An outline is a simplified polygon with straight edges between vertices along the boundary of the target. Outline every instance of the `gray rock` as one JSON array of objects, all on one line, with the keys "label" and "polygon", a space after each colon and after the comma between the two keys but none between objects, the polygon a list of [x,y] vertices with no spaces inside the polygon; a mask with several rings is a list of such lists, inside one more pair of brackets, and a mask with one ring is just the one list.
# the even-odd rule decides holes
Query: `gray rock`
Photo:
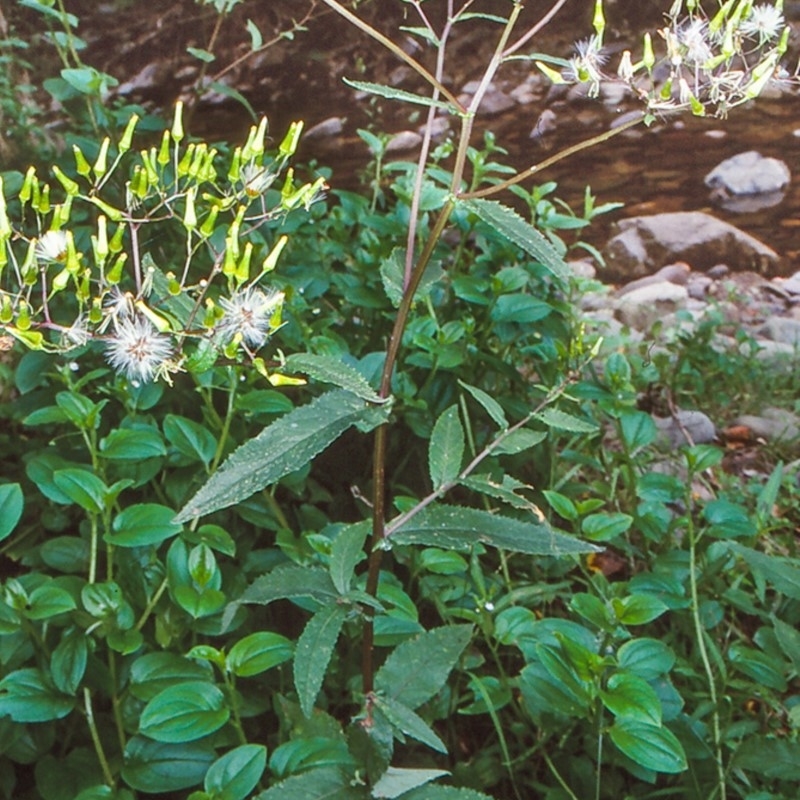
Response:
[{"label": "gray rock", "polygon": [[709,188],[731,195],[752,195],[779,192],[788,186],[791,176],[788,166],[784,162],[777,159],[763,156],[757,151],[748,151],[736,155],[723,161],[705,176],[705,183]]},{"label": "gray rock", "polygon": [[680,309],[685,307],[688,299],[688,292],[685,286],[681,286],[667,281],[661,281],[636,288],[616,300],[617,318],[629,327],[642,331],[647,331],[658,321]]},{"label": "gray rock", "polygon": [[303,138],[306,141],[317,141],[332,138],[341,135],[344,129],[344,118],[340,117],[330,117],[313,126],[304,133]]},{"label": "gray rock", "polygon": [[[480,103],[479,112],[482,114],[492,116],[497,115],[516,106],[514,98],[504,92],[495,85],[490,83]],[[468,103],[479,87],[479,82],[475,81],[469,81],[462,89],[463,95]]]},{"label": "gray rock", "polygon": [[786,292],[792,295],[800,295],[800,272],[796,272],[791,276],[780,282],[781,288]]},{"label": "gray rock", "polygon": [[678,410],[675,417],[658,418],[653,417],[659,432],[659,439],[666,445],[674,449],[684,445],[708,443],[714,441],[717,435],[715,425],[707,415],[699,411]]},{"label": "gray rock", "polygon": [[666,281],[678,285],[686,285],[691,268],[685,263],[675,263],[663,267],[655,273],[635,280],[627,283],[617,291],[617,296],[622,296],[645,286]]},{"label": "gray rock", "polygon": [[393,154],[416,149],[422,143],[422,136],[418,133],[414,131],[402,131],[392,136],[386,146],[385,152],[388,154]]},{"label": "gray rock", "polygon": [[800,437],[800,417],[785,409],[769,407],[763,410],[760,415],[744,415],[739,417],[734,421],[734,425],[743,425],[749,428],[757,436],[773,442],[796,442]]},{"label": "gray rock", "polygon": [[779,255],[761,241],[703,211],[665,213],[647,216],[631,217],[616,224],[618,232],[606,245],[604,252],[609,278],[622,282],[650,274],[665,264],[684,261],[696,269],[705,270],[721,263],[738,270],[755,269],[763,274],[774,270],[779,264]]},{"label": "gray rock", "polygon": [[790,317],[774,316],[765,321],[760,333],[775,342],[781,343],[795,347],[800,347],[800,320]]}]

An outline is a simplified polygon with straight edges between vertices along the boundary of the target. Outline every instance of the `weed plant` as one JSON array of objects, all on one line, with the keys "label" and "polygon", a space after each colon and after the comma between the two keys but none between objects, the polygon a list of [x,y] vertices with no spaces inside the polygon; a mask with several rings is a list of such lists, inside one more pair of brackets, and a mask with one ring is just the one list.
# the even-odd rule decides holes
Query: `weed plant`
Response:
[{"label": "weed plant", "polygon": [[[481,99],[500,67],[526,50],[562,2],[526,31],[516,30],[522,5],[510,1],[505,17],[449,1],[443,28],[433,27],[420,0],[405,3],[418,24],[405,28],[435,57],[432,71],[336,0],[322,0],[426,79],[428,96],[356,81],[359,90],[429,110],[452,114],[461,129],[437,147],[426,133],[417,165],[387,162],[382,136],[363,131],[376,163],[371,193],[336,193],[325,203],[325,174],[299,181],[290,165],[303,127],[296,123],[274,150],[267,147],[265,121],[254,125],[244,145],[214,147],[186,136],[180,104],[160,138],[137,149],[136,116],[48,173],[4,174],[0,195],[0,321],[7,358],[4,362],[0,548],[5,570],[0,607],[0,796],[17,800],[127,800],[147,796],[201,800],[570,798],[663,798],[791,800],[798,780],[800,563],[794,542],[798,494],[793,473],[777,462],[762,479],[734,483],[721,468],[723,450],[691,443],[664,457],[652,416],[638,406],[644,383],[664,383],[680,402],[705,373],[699,343],[681,341],[652,364],[616,351],[600,358],[600,342],[586,338],[574,307],[565,240],[603,210],[588,193],[583,211],[569,213],[550,199],[554,186],[523,189],[523,182],[576,147],[512,176],[491,134],[476,148],[472,136]],[[730,0],[707,16],[698,2],[673,3],[662,31],[667,69],[658,80],[653,40],[622,55],[619,72],[643,100],[642,122],[667,109],[719,114],[755,96],[777,70],[788,40],[780,8]],[[495,35],[496,48],[468,108],[444,84],[449,42],[455,27],[472,23]],[[591,94],[606,78],[603,6],[597,2],[591,35],[568,61],[538,54],[530,58],[553,80],[584,83]],[[93,129],[103,97],[87,94],[85,125]],[[528,218],[491,198],[514,190]]]}]

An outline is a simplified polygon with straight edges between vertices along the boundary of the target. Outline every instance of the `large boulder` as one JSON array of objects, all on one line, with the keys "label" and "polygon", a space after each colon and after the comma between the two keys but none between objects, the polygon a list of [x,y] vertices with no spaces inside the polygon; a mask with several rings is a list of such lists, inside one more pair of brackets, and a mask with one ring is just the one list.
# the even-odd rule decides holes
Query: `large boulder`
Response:
[{"label": "large boulder", "polygon": [[712,191],[712,198],[725,209],[732,212],[743,213],[753,212],[778,204],[783,198],[791,178],[790,171],[786,163],[775,158],[765,157],[756,151],[745,151],[723,161],[705,176],[705,183]]},{"label": "large boulder", "polygon": [[722,263],[734,270],[754,270],[764,275],[775,271],[781,259],[775,251],[757,239],[703,211],[666,213],[628,218],[617,223],[617,232],[606,245],[604,255],[607,265],[607,277],[613,281],[623,282],[649,275],[666,265],[679,261],[688,262],[695,270],[705,270]]}]

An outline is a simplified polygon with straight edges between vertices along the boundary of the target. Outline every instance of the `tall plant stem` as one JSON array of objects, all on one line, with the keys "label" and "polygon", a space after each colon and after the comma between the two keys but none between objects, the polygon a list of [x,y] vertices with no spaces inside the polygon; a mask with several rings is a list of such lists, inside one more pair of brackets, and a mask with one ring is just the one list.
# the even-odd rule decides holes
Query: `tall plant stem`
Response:
[{"label": "tall plant stem", "polygon": [[100,763],[105,782],[112,790],[115,786],[115,781],[108,761],[105,754],[100,736],[94,717],[90,692],[88,688],[84,688],[84,708],[92,740],[96,754]]},{"label": "tall plant stem", "polygon": [[[707,679],[712,707],[712,733],[714,745],[714,755],[716,763],[718,784],[714,792],[708,799],[712,800],[718,796],[720,800],[727,800],[725,769],[722,752],[721,731],[716,684],[705,641],[705,634],[700,617],[698,584],[697,583],[697,562],[696,553],[697,537],[691,511],[687,516],[687,521],[690,560],[689,569],[690,588],[692,603],[691,607],[698,649]],[[691,509],[691,502],[686,505]]]},{"label": "tall plant stem", "polygon": [[[448,221],[455,204],[454,199],[449,199],[441,210],[413,272],[397,313],[393,329],[390,337],[379,390],[380,397],[388,399],[391,389],[391,379],[405,328],[412,305],[414,296],[437,243]],[[384,538],[385,514],[385,464],[387,440],[387,425],[383,424],[376,430],[373,452],[373,497],[372,536],[366,585],[366,591],[374,597],[377,592],[382,554],[381,546]],[[373,660],[374,628],[371,615],[368,614],[365,626],[362,659],[362,676],[364,693],[369,694],[373,688]]]}]

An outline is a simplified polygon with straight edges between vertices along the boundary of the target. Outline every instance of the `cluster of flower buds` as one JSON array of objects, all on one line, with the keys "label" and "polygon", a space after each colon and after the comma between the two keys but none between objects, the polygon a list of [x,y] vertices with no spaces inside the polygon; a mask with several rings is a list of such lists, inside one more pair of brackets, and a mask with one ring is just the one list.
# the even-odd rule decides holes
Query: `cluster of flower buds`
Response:
[{"label": "cluster of flower buds", "polygon": [[[282,293],[265,284],[288,240],[282,235],[268,242],[262,227],[297,209],[308,209],[325,191],[323,178],[297,185],[288,162],[297,147],[303,124],[294,123],[275,152],[266,152],[266,119],[252,128],[245,144],[235,149],[225,170],[219,168],[219,152],[202,142],[185,143],[181,103],[177,104],[171,129],[165,130],[158,146],[136,153],[131,150],[137,118],[132,118],[115,148],[104,138],[92,164],[78,146],[74,146],[75,178],[55,166],[52,173],[63,191],[63,201],[54,203],[50,186],[29,169],[16,196],[6,201],[0,177],[0,332],[34,349],[62,352],[100,342],[110,366],[133,382],[147,382],[180,370],[202,371],[212,366],[218,358],[236,359],[247,355],[266,374],[264,363],[256,354],[281,324]],[[143,242],[159,243],[165,237],[176,243],[171,252],[147,250]],[[81,220],[72,210],[83,205]]]},{"label": "cluster of flower buds", "polygon": [[550,63],[561,67],[560,71],[541,61],[537,61],[538,67],[556,83],[587,83],[590,96],[598,95],[603,81],[623,80],[643,100],[648,115],[686,110],[698,116],[709,114],[724,117],[730,109],[757,97],[771,81],[786,81],[789,75],[781,66],[781,60],[787,51],[790,32],[783,14],[783,1],[757,4],[750,0],[726,0],[716,4],[712,15],[706,14],[700,0],[674,0],[667,16],[667,24],[656,33],[663,44],[663,52],[659,57],[651,33],[645,34],[639,59],[635,61],[631,50],[623,51],[615,76],[606,72],[608,59],[604,51],[605,19],[602,0],[595,0],[594,36],[576,45],[576,54],[569,60],[551,59]]}]

